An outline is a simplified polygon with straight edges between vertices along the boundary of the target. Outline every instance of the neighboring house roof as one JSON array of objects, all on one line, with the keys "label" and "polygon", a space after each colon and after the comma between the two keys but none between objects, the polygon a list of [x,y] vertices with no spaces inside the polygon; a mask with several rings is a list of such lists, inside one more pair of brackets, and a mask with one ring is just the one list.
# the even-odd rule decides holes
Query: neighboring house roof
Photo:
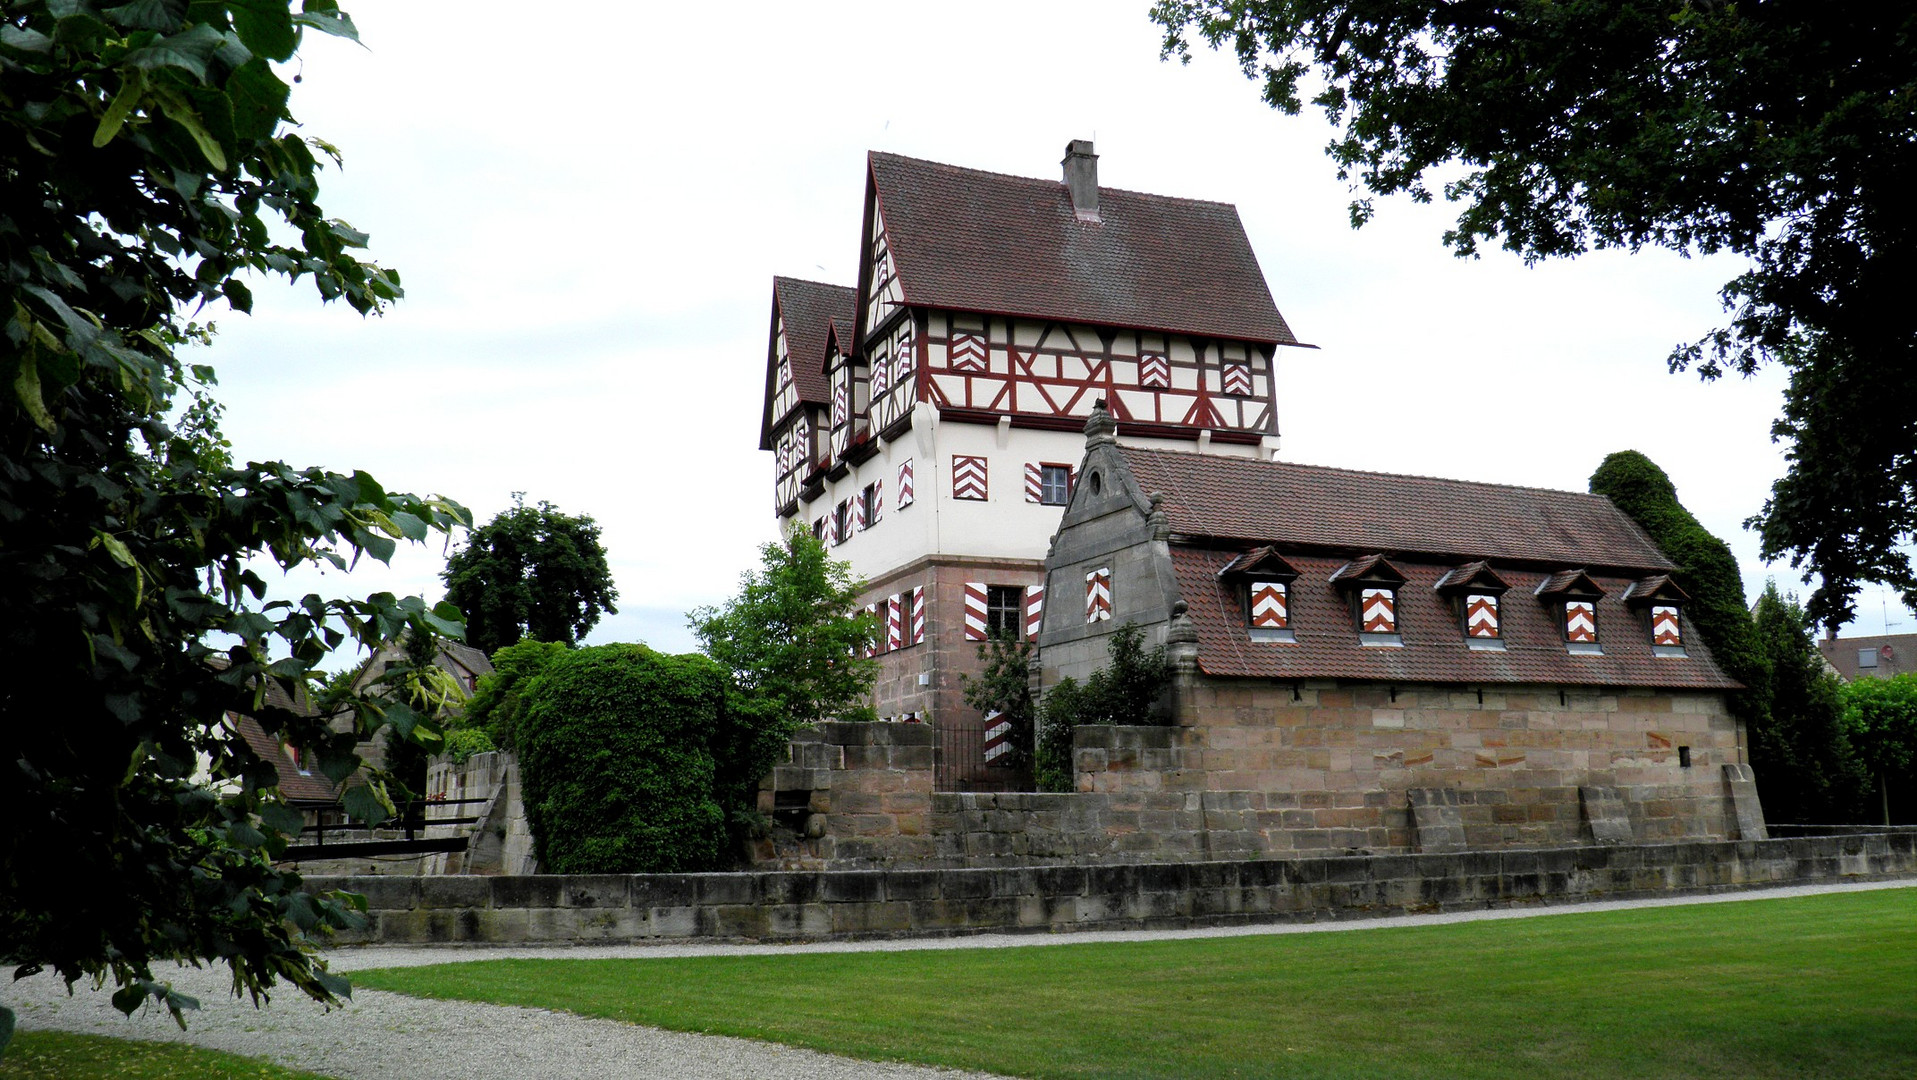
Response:
[{"label": "neighboring house roof", "polygon": [[[280,739],[267,733],[255,717],[235,710],[228,714],[239,734],[256,756],[273,765],[278,775],[281,794],[289,803],[336,803],[340,788],[316,770],[301,771]],[[315,714],[303,690],[296,702],[277,680],[267,679],[261,705],[266,708],[308,716]],[[215,657],[215,667],[226,667],[224,658]]]},{"label": "neighboring house roof", "polygon": [[267,734],[253,717],[243,714],[231,714],[240,735],[257,756],[274,766],[278,774],[281,794],[290,803],[333,803],[338,801],[339,788],[315,769],[302,772],[279,740]]},{"label": "neighboring house roof", "polygon": [[1396,611],[1402,647],[1362,646],[1347,596],[1328,579],[1347,561],[1336,557],[1285,556],[1300,574],[1288,589],[1289,620],[1296,642],[1251,641],[1236,584],[1217,575],[1239,552],[1173,544],[1170,555],[1178,587],[1199,634],[1199,666],[1206,674],[1284,679],[1325,678],[1493,684],[1497,683],[1709,689],[1735,689],[1739,684],[1719,671],[1694,627],[1684,618],[1685,657],[1655,656],[1644,615],[1627,607],[1621,597],[1631,577],[1592,576],[1608,594],[1596,604],[1601,655],[1570,654],[1563,641],[1561,608],[1545,604],[1532,594],[1545,573],[1492,565],[1510,588],[1499,605],[1503,651],[1468,649],[1454,602],[1438,593],[1437,582],[1457,564],[1395,560],[1407,580],[1397,589]]},{"label": "neighboring house roof", "polygon": [[1675,568],[1643,531],[1604,496],[1572,492],[1120,446],[1140,491],[1161,493],[1172,533],[1279,545],[1288,558],[1298,548],[1338,549],[1356,554],[1425,555],[1465,561],[1490,560],[1501,574],[1510,563],[1552,564],[1556,567],[1638,571],[1631,578]]},{"label": "neighboring house roof", "polygon": [[[1846,681],[1862,677],[1886,678],[1917,671],[1917,634],[1849,637],[1819,640],[1818,647],[1826,662]],[[1864,667],[1860,662],[1867,651],[1877,659],[1875,667]]]},{"label": "neighboring house roof", "polygon": [[[824,372],[829,330],[835,321],[842,327],[850,328],[854,317],[855,291],[848,287],[786,277],[774,276],[773,319],[783,321],[797,402],[822,405],[829,401],[829,382]],[[769,351],[761,449],[769,449],[772,426],[785,418],[769,414],[776,396],[776,352],[769,343]],[[850,342],[849,330],[841,329],[841,340]]]},{"label": "neighboring house roof", "polygon": [[1079,221],[1064,182],[1005,175],[875,152],[869,155],[870,175],[905,304],[1293,345],[1300,344],[1277,309],[1234,205],[1098,188],[1098,222]]}]

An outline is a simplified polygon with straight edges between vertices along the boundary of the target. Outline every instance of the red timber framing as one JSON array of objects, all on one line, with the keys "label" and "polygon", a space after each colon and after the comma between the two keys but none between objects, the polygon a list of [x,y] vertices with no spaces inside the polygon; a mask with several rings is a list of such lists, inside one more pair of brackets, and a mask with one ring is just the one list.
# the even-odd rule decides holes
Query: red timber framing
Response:
[{"label": "red timber framing", "polygon": [[1120,424],[1138,432],[1206,429],[1257,436],[1275,433],[1273,346],[1159,333],[934,310],[917,315],[924,330],[911,338],[921,348],[914,362],[922,399],[957,417],[1011,414],[1081,421],[1101,396]]}]

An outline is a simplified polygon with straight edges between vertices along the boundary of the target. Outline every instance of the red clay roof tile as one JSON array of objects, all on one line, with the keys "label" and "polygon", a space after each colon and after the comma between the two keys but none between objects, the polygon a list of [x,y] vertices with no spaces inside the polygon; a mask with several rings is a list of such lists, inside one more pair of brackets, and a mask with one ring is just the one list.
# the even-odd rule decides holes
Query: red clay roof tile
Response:
[{"label": "red clay roof tile", "polygon": [[1179,589],[1199,633],[1199,666],[1208,675],[1284,679],[1330,678],[1474,684],[1531,684],[1719,690],[1740,685],[1720,672],[1698,635],[1686,630],[1687,657],[1655,656],[1645,619],[1619,601],[1626,579],[1598,578],[1609,595],[1596,605],[1602,655],[1573,655],[1567,650],[1553,610],[1530,594],[1544,574],[1536,571],[1503,571],[1512,589],[1500,603],[1503,651],[1468,648],[1454,603],[1434,590],[1450,565],[1398,561],[1408,580],[1398,591],[1396,609],[1402,647],[1361,646],[1349,599],[1327,579],[1345,562],[1339,558],[1287,556],[1300,575],[1289,587],[1288,608],[1295,642],[1251,641],[1236,581],[1216,574],[1237,552],[1174,544],[1170,553]]},{"label": "red clay roof tile", "polygon": [[1631,579],[1674,566],[1633,522],[1603,496],[1552,490],[1121,446],[1121,450],[1142,492],[1165,494],[1164,509],[1174,534],[1279,545],[1288,557],[1297,548],[1332,549],[1353,556],[1382,551],[1394,556],[1423,555],[1447,562],[1488,559],[1501,565],[1523,563],[1633,571]]},{"label": "red clay roof tile", "polygon": [[1229,204],[1099,188],[1100,223],[1078,221],[1064,182],[1005,175],[875,152],[869,155],[870,171],[884,219],[889,246],[907,304],[1211,336],[1275,344],[1299,344],[1274,303],[1235,207]]}]

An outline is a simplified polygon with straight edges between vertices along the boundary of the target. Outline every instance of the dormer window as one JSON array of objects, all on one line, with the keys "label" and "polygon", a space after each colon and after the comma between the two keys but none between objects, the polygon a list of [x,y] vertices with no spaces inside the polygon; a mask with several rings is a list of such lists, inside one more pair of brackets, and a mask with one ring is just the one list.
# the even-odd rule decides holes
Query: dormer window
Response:
[{"label": "dormer window", "polygon": [[1501,598],[1509,586],[1481,560],[1454,568],[1441,577],[1435,585],[1436,591],[1452,600],[1466,644],[1470,649],[1495,651],[1504,649],[1501,612]]},{"label": "dormer window", "polygon": [[1641,613],[1647,618],[1653,653],[1657,656],[1682,658],[1688,655],[1684,647],[1681,608],[1690,598],[1671,579],[1668,574],[1661,574],[1634,582],[1624,591],[1623,598],[1627,606]]},{"label": "dormer window", "polygon": [[1602,655],[1597,614],[1597,603],[1606,592],[1594,582],[1583,569],[1557,572],[1546,577],[1537,588],[1536,594],[1557,613],[1567,651],[1574,655]]},{"label": "dormer window", "polygon": [[1296,640],[1289,616],[1289,586],[1297,576],[1296,570],[1267,545],[1236,556],[1218,572],[1219,579],[1238,596],[1243,607],[1249,636],[1254,641],[1291,642]]},{"label": "dormer window", "polygon": [[1405,575],[1380,554],[1349,561],[1331,576],[1330,582],[1351,600],[1361,646],[1370,647],[1401,647],[1403,643],[1399,630],[1398,595],[1406,580]]}]

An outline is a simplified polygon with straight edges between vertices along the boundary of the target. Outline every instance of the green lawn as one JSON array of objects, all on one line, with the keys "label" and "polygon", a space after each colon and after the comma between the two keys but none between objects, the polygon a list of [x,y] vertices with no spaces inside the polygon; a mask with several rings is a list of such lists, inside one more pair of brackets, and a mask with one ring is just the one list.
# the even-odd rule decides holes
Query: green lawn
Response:
[{"label": "green lawn", "polygon": [[1895,890],[1421,927],[1384,927],[1335,933],[1120,944],[1069,944],[986,950],[622,960],[485,961],[356,973],[356,985],[417,995],[538,1006],[680,1030],[745,1036],[867,1058],[917,1062],[1035,1077],[1686,1077],[1917,1077],[1917,890]]},{"label": "green lawn", "polygon": [[326,1080],[315,1074],[285,1069],[259,1060],[173,1043],[133,1041],[103,1036],[47,1031],[19,1031],[0,1059],[0,1078],[7,1080]]}]

